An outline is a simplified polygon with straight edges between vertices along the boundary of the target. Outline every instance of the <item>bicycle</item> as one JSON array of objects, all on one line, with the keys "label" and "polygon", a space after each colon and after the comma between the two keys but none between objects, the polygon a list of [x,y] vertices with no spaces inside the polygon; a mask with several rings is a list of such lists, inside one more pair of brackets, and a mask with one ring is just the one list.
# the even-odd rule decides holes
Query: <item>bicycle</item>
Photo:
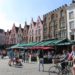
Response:
[{"label": "bicycle", "polygon": [[[49,75],[72,75],[71,70],[71,69],[70,65],[67,65],[63,71],[62,68],[60,65],[60,63],[58,63],[58,60],[60,59],[56,59],[54,63],[54,65],[49,68]],[[56,60],[57,60],[57,61],[56,62]]]}]

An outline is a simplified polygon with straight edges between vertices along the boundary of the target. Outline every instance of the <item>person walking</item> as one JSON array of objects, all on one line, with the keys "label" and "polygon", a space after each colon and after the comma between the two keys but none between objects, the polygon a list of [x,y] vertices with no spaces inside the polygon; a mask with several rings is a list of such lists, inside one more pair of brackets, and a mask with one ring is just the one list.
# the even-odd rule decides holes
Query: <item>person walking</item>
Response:
[{"label": "person walking", "polygon": [[13,61],[14,56],[14,52],[11,48],[8,55],[9,56],[9,60],[8,64],[10,67]]},{"label": "person walking", "polygon": [[75,75],[75,45],[72,45],[72,50],[70,58],[71,58],[73,63],[72,70],[72,74]]},{"label": "person walking", "polygon": [[48,51],[48,63],[52,63],[52,56],[51,52]]},{"label": "person walking", "polygon": [[42,65],[43,70],[41,71],[44,71],[44,58],[43,51],[40,51],[39,56],[39,72],[41,68]]},{"label": "person walking", "polygon": [[65,48],[63,51],[62,59],[60,59],[62,69],[63,71],[68,64],[68,59],[69,53]]},{"label": "person walking", "polygon": [[22,56],[22,60],[25,64],[25,49],[24,52]]}]

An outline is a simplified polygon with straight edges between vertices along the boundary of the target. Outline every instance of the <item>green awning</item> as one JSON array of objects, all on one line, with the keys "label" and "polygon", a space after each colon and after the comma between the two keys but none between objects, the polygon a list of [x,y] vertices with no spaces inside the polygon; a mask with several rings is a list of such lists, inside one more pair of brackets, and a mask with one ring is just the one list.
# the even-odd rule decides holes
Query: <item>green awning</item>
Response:
[{"label": "green awning", "polygon": [[60,46],[61,45],[73,45],[69,42],[66,42],[62,43],[56,44]]},{"label": "green awning", "polygon": [[38,44],[37,46],[47,46],[53,41],[51,40],[49,41],[45,41]]},{"label": "green awning", "polygon": [[65,43],[65,45],[69,43],[70,45],[70,41],[66,39],[61,40],[63,39],[51,39],[49,40],[40,42],[34,46],[52,46],[59,45],[60,43],[60,45]]},{"label": "green awning", "polygon": [[22,47],[27,47],[40,46],[52,46],[65,45],[70,45],[74,43],[75,43],[74,40],[72,43],[71,41],[67,39],[62,39],[64,40],[60,39],[49,39],[51,40],[47,40],[39,42],[31,42],[26,44],[26,43],[17,44],[13,46],[9,47],[11,48]]},{"label": "green awning", "polygon": [[42,44],[46,41],[43,41],[38,43],[34,46],[42,46]]},{"label": "green awning", "polygon": [[8,48],[16,48],[20,46],[19,42],[18,44],[14,45]]},{"label": "green awning", "polygon": [[33,42],[26,44],[27,47],[31,47],[36,45],[38,42]]},{"label": "green awning", "polygon": [[50,44],[51,45],[56,45],[64,41],[65,40],[58,39],[53,40]]},{"label": "green awning", "polygon": [[75,41],[68,40],[63,42],[62,42],[56,45],[71,45],[75,44]]},{"label": "green awning", "polygon": [[22,43],[18,46],[21,47],[27,46],[27,44],[26,43]]}]

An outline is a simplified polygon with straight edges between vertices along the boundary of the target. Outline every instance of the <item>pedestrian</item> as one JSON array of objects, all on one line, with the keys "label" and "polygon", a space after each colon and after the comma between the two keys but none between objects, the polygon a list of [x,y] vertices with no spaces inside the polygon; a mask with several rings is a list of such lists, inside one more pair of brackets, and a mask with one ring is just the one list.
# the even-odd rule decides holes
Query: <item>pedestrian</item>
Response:
[{"label": "pedestrian", "polygon": [[9,52],[8,57],[9,55],[9,62],[8,63],[10,67],[13,61],[14,56],[14,52],[13,49],[10,49]]},{"label": "pedestrian", "polygon": [[39,72],[41,68],[42,65],[43,70],[41,71],[44,71],[44,56],[43,51],[40,51],[39,56]]},{"label": "pedestrian", "polygon": [[68,61],[69,53],[66,49],[63,50],[62,59],[60,59],[62,69],[63,71],[68,64]]},{"label": "pedestrian", "polygon": [[52,63],[52,56],[51,52],[48,51],[48,63]]},{"label": "pedestrian", "polygon": [[24,52],[22,56],[22,62],[23,60],[25,64],[25,49]]},{"label": "pedestrian", "polygon": [[72,74],[75,75],[75,45],[72,45],[72,51],[70,56],[70,60],[71,58],[73,63],[72,70]]}]

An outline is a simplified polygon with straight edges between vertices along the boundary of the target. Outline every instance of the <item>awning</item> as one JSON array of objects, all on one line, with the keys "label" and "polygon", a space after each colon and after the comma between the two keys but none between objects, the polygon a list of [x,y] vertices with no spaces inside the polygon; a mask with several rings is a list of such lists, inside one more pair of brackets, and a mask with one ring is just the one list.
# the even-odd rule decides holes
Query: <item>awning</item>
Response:
[{"label": "awning", "polygon": [[27,45],[26,43],[22,43],[18,46],[21,47],[23,47]]},{"label": "awning", "polygon": [[56,44],[59,46],[62,45],[60,46],[65,45],[72,45],[74,43],[72,41],[68,40],[64,40],[61,42]]},{"label": "awning", "polygon": [[24,46],[29,47],[30,47],[34,46],[39,42],[32,42],[28,43],[22,46],[26,47]]},{"label": "awning", "polygon": [[60,46],[61,45],[71,45],[73,44],[69,42],[66,42],[62,43],[56,44]]},{"label": "awning", "polygon": [[8,48],[15,48],[20,46],[19,42],[18,44],[14,45]]},{"label": "awning", "polygon": [[54,46],[61,42],[65,41],[63,40],[59,39],[61,40],[55,39],[51,39],[49,40],[40,42],[34,46]]},{"label": "awning", "polygon": [[36,46],[34,47],[29,48],[32,50],[48,50],[55,49],[53,47],[43,46]]}]

